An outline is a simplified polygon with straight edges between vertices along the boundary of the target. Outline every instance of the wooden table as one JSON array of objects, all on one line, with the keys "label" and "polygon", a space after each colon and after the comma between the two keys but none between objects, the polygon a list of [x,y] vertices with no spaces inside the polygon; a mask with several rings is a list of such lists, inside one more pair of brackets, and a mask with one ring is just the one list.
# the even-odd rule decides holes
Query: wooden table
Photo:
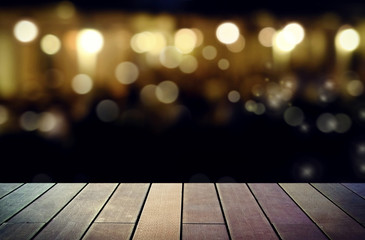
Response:
[{"label": "wooden table", "polygon": [[216,183],[127,183],[88,183],[30,183],[24,184],[8,183],[0,185],[0,239],[48,239],[142,239],[146,240],[201,239],[307,239],[340,239],[365,239],[365,184],[357,183],[330,183],[326,184],[290,183],[277,184],[273,183]]}]

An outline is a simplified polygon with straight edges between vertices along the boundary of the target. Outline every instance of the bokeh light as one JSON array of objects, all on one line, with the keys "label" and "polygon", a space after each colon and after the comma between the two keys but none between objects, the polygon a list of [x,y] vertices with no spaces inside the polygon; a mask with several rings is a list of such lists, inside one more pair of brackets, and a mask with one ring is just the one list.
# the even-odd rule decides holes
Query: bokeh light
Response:
[{"label": "bokeh light", "polygon": [[160,55],[160,61],[163,66],[170,69],[177,68],[180,64],[183,58],[183,56],[182,54],[176,47],[172,46],[166,46],[162,51]]},{"label": "bokeh light", "polygon": [[233,103],[235,103],[239,101],[241,97],[240,93],[238,91],[234,90],[233,90],[229,92],[227,98],[228,96],[228,100]]},{"label": "bokeh light", "polygon": [[56,9],[56,14],[62,19],[68,19],[72,18],[75,14],[76,11],[74,6],[71,2],[67,1],[63,1],[59,3]]},{"label": "bokeh light", "polygon": [[364,89],[364,87],[363,83],[359,80],[352,80],[348,82],[346,87],[348,92],[350,95],[355,97],[359,96],[363,93]]},{"label": "bokeh light", "polygon": [[342,113],[338,114],[335,115],[337,116],[335,116],[337,120],[337,126],[335,130],[338,133],[345,133],[350,130],[350,129],[352,125],[352,121],[350,117],[346,114]]},{"label": "bokeh light", "polygon": [[71,84],[72,88],[76,93],[81,94],[86,94],[91,91],[91,90],[93,86],[93,80],[88,75],[84,74],[77,74],[72,80]]},{"label": "bokeh light", "polygon": [[153,32],[145,31],[136,34],[132,37],[130,43],[131,47],[135,52],[139,53],[143,53],[148,52],[156,55],[160,53],[166,46],[166,39],[164,35],[160,32]]},{"label": "bokeh light", "polygon": [[114,121],[119,117],[120,111],[118,106],[116,102],[112,100],[108,99],[106,99],[99,102],[96,107],[96,112],[97,116],[101,121],[106,122],[110,122]]},{"label": "bokeh light", "polygon": [[287,36],[288,35],[283,32],[285,31],[278,31],[274,36],[274,40],[273,45],[277,47],[280,51],[284,52],[288,52],[292,51],[295,47],[296,46],[294,42],[289,38],[288,40]]},{"label": "bokeh light", "polygon": [[233,52],[234,53],[238,53],[242,51],[245,47],[246,41],[244,37],[240,34],[238,40],[231,44],[228,44],[226,45],[229,51]]},{"label": "bokeh light", "polygon": [[347,52],[353,51],[359,46],[360,42],[360,37],[358,33],[355,29],[349,28],[347,29],[343,29],[338,32],[335,39],[335,43],[337,48]]},{"label": "bokeh light", "polygon": [[104,43],[104,39],[102,34],[98,31],[94,29],[83,29],[78,33],[77,38],[77,45],[79,49],[81,49],[87,53],[98,53],[103,47]]},{"label": "bokeh light", "polygon": [[203,48],[202,53],[203,57],[208,60],[214,60],[212,59],[216,58],[217,54],[217,50],[214,46],[208,45]]},{"label": "bokeh light", "polygon": [[261,45],[265,47],[272,47],[274,35],[275,35],[276,31],[274,28],[270,27],[266,27],[262,29],[261,29],[258,35],[258,39]]},{"label": "bokeh light", "polygon": [[304,119],[304,114],[302,110],[298,107],[293,106],[288,108],[287,108],[284,113],[284,119],[287,124],[291,126],[299,126],[303,123]]},{"label": "bokeh light", "polygon": [[283,29],[283,33],[285,37],[286,41],[294,45],[296,45],[300,43],[304,39],[305,33],[304,28],[298,23],[293,22],[295,23],[290,23],[286,25]]},{"label": "bokeh light", "polygon": [[227,59],[223,58],[224,59],[220,59],[218,62],[218,65],[219,69],[223,70],[227,70],[230,66],[230,63]]},{"label": "bokeh light", "polygon": [[155,92],[157,99],[161,102],[167,104],[175,102],[178,97],[179,93],[179,89],[177,85],[173,82],[168,80],[164,81],[163,81],[157,85]]},{"label": "bokeh light", "polygon": [[174,41],[175,45],[175,47],[178,49],[183,53],[188,54],[186,53],[191,53],[195,47],[197,43],[197,37],[194,31],[190,29],[184,28],[179,30],[175,33]]},{"label": "bokeh light", "polygon": [[184,56],[183,56],[182,60],[179,66],[179,69],[184,73],[188,74],[192,73],[196,71],[198,67],[198,61],[194,56],[190,55],[186,55]]},{"label": "bokeh light", "polygon": [[0,106],[0,125],[1,125],[7,122],[9,118],[9,112],[7,108],[5,106],[1,105]]},{"label": "bokeh light", "polygon": [[133,63],[128,61],[118,64],[115,70],[115,75],[118,81],[123,84],[130,84],[134,82],[138,79],[139,74],[139,70],[137,66]]},{"label": "bokeh light", "polygon": [[57,123],[57,119],[55,115],[53,113],[49,112],[44,112],[40,114],[39,117],[38,129],[42,132],[47,132],[51,131],[56,127]]},{"label": "bokeh light", "polygon": [[140,99],[143,104],[147,106],[152,106],[159,102],[156,96],[156,90],[157,86],[153,84],[148,84],[141,89],[140,94]]},{"label": "bokeh light", "polygon": [[33,131],[37,129],[38,128],[39,114],[33,111],[25,111],[20,117],[20,125],[23,130],[29,131]]},{"label": "bokeh light", "polygon": [[60,49],[61,47],[61,42],[57,36],[50,34],[46,34],[42,39],[40,44],[41,46],[42,51],[47,54],[50,55],[56,54]]},{"label": "bokeh light", "polygon": [[333,114],[329,113],[323,113],[317,118],[316,125],[319,130],[324,133],[328,133],[332,132],[336,130],[338,126],[338,122],[336,117]]},{"label": "bokeh light", "polygon": [[226,22],[221,24],[217,27],[216,34],[217,39],[222,43],[227,44],[231,44],[237,41],[240,35],[240,33],[239,29],[236,24],[235,24],[231,22]]},{"label": "bokeh light", "polygon": [[15,24],[13,32],[14,32],[14,35],[18,41],[25,43],[33,41],[38,35],[39,30],[38,29],[37,25],[32,21],[28,20],[20,20]]}]

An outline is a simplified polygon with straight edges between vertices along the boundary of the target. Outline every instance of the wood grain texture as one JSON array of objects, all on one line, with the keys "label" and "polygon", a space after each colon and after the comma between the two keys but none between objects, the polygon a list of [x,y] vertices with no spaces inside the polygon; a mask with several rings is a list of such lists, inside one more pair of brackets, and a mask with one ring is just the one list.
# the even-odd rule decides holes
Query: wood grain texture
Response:
[{"label": "wood grain texture", "polygon": [[94,219],[110,196],[118,184],[98,184],[89,184],[48,224],[34,239],[43,239],[47,240],[52,239],[65,239],[69,240],[76,239],[80,239],[92,221]]},{"label": "wood grain texture", "polygon": [[83,239],[84,240],[129,240],[134,226],[134,224],[109,223],[94,223],[87,232]]},{"label": "wood grain texture", "polygon": [[278,184],[270,183],[266,184],[260,183],[258,184],[249,184],[249,186],[256,197],[259,203],[282,239],[300,239],[307,240],[311,239],[315,240],[324,239],[328,239],[311,220],[290,198],[280,187]]},{"label": "wood grain texture", "polygon": [[224,224],[224,220],[219,202],[214,184],[210,183],[188,183],[184,185],[183,213],[183,223],[219,223]]},{"label": "wood grain texture", "polygon": [[365,183],[344,183],[343,185],[345,186],[360,196],[365,199]]},{"label": "wood grain texture", "polygon": [[222,224],[183,224],[183,226],[182,239],[185,240],[229,240],[229,237],[226,228],[226,226]]},{"label": "wood grain texture", "polygon": [[0,224],[2,223],[12,216],[25,207],[55,184],[47,183],[43,184],[37,183],[28,183],[17,189],[8,195],[0,199]]},{"label": "wood grain texture", "polygon": [[61,184],[57,184],[47,192],[38,199],[9,220],[9,223],[22,223],[26,222],[33,223],[46,223],[70,201],[86,184],[77,184],[63,183]]},{"label": "wood grain texture", "polygon": [[242,184],[234,183],[230,184],[226,183],[217,184],[217,187],[227,222],[231,237],[233,240],[244,239],[250,239],[255,240],[264,239],[262,240],[279,239],[254,198],[248,188],[246,184]]},{"label": "wood grain texture", "polygon": [[14,223],[16,224],[10,223],[11,224],[6,223],[0,226],[0,239],[3,240],[28,240],[32,238],[36,233],[36,232],[40,230],[43,224],[41,223]]},{"label": "wood grain texture", "polygon": [[182,184],[163,184],[152,184],[151,188],[138,223],[133,239],[138,240],[172,240],[180,238],[181,206],[182,188]]},{"label": "wood grain texture", "polygon": [[333,240],[339,240],[343,239],[350,240],[361,240],[365,239],[365,229],[325,197],[310,185],[305,183],[301,184],[286,183],[284,184],[280,184],[283,188],[296,202],[326,234]]},{"label": "wood grain texture", "polygon": [[22,183],[1,183],[0,186],[0,199],[4,196],[6,195],[15,189],[22,185]]},{"label": "wood grain texture", "polygon": [[96,222],[105,222],[128,223],[135,223],[136,220],[140,211],[150,184],[120,184],[109,201],[96,220]]},{"label": "wood grain texture", "polygon": [[313,184],[313,186],[333,202],[342,209],[355,219],[365,227],[365,200],[344,186],[340,184],[336,183],[320,183],[318,184]]}]

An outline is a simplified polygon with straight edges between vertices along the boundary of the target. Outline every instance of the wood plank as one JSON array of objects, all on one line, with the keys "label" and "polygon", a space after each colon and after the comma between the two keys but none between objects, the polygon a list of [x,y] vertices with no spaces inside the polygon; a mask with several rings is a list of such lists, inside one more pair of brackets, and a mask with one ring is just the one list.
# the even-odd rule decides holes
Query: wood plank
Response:
[{"label": "wood plank", "polygon": [[3,240],[29,240],[34,234],[35,233],[40,230],[43,224],[41,223],[14,223],[16,224],[10,223],[4,223],[4,224],[0,226],[0,239]]},{"label": "wood plank", "polygon": [[66,183],[57,184],[47,192],[38,199],[9,220],[9,223],[26,223],[24,222],[33,223],[46,223],[58,212],[86,185],[79,183],[80,184],[72,183],[74,184]]},{"label": "wood plank", "polygon": [[29,183],[22,186],[0,200],[0,224],[2,223],[18,212],[30,203],[37,198],[55,184],[48,183]]},{"label": "wood plank", "polygon": [[280,187],[278,184],[270,183],[266,184],[260,183],[248,184],[257,200],[282,239],[300,239],[307,240],[311,239],[315,240],[320,239],[328,239],[311,220],[290,198]]},{"label": "wood plank", "polygon": [[228,234],[226,228],[226,226],[222,224],[183,224],[183,228],[182,237],[183,240],[200,240],[204,239],[211,240],[229,240]]},{"label": "wood plank", "polygon": [[142,205],[144,201],[150,184],[120,184],[108,203],[99,215],[95,222],[105,222],[126,223],[135,223],[138,216],[140,212]]},{"label": "wood plank", "polygon": [[134,235],[133,239],[138,240],[169,240],[180,239],[181,206],[182,188],[182,184],[164,184],[160,183],[158,184],[152,184],[151,188],[144,207]]},{"label": "wood plank", "polygon": [[21,183],[1,183],[0,186],[0,198],[1,198],[17,188],[23,184]]},{"label": "wood plank", "polygon": [[345,186],[360,196],[365,199],[365,183],[343,183],[344,187]]},{"label": "wood plank", "polygon": [[70,240],[75,239],[80,239],[88,227],[99,212],[118,184],[99,184],[95,183],[93,184],[89,184],[65,207],[34,239],[66,239]]},{"label": "wood plank", "polygon": [[365,200],[344,186],[340,184],[336,183],[321,183],[317,184],[312,184],[313,186],[338,206],[364,226],[365,226]]},{"label": "wood plank", "polygon": [[111,223],[110,223],[94,223],[90,228],[83,239],[84,240],[100,240],[104,239],[111,240],[129,240],[131,236],[132,231],[134,227],[134,224]]},{"label": "wood plank", "polygon": [[210,183],[188,183],[184,185],[183,213],[183,223],[217,223],[224,224],[224,220],[219,202],[214,184]]},{"label": "wood plank", "polygon": [[278,239],[278,238],[267,219],[249,190],[246,184],[230,183],[217,184],[217,187],[222,204],[223,209],[227,222],[231,237],[233,240],[238,239],[263,239],[267,240],[274,239]]},{"label": "wood plank", "polygon": [[305,183],[286,183],[284,184],[280,184],[283,188],[310,217],[332,240],[340,239],[353,240],[361,240],[365,239],[365,229],[325,197],[310,185]]}]

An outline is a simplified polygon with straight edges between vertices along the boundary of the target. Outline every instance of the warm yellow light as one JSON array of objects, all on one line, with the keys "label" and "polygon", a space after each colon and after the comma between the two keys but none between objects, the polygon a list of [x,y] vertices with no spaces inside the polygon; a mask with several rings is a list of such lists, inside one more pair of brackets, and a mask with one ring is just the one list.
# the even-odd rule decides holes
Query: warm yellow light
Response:
[{"label": "warm yellow light", "polygon": [[357,31],[351,28],[340,31],[336,36],[335,43],[338,49],[340,49],[347,52],[354,51],[359,45],[360,41],[360,37]]},{"label": "warm yellow light", "polygon": [[87,53],[95,53],[99,52],[102,48],[104,43],[104,40],[102,34],[98,31],[94,29],[84,29],[79,32],[77,36],[77,45],[79,49],[81,49]]},{"label": "warm yellow light", "polygon": [[244,37],[240,34],[239,38],[235,42],[231,44],[227,44],[227,48],[232,52],[237,53],[241,52],[244,48],[245,46],[245,42],[246,42]]},{"label": "warm yellow light", "polygon": [[198,62],[196,58],[194,56],[190,55],[185,55],[187,56],[184,56],[179,66],[180,70],[184,73],[188,73],[187,74],[195,72],[198,67]]},{"label": "warm yellow light", "polygon": [[27,20],[22,20],[18,22],[17,22],[14,28],[13,32],[17,40],[24,43],[33,41],[37,36],[38,34],[38,28],[34,22]]},{"label": "warm yellow light", "polygon": [[220,42],[224,43],[225,44],[231,44],[238,40],[240,33],[239,28],[234,23],[228,22],[226,22],[219,25],[216,31],[216,36]]},{"label": "warm yellow light", "polygon": [[227,70],[229,68],[230,64],[230,62],[226,59],[222,58],[224,59],[220,59],[218,62],[218,67],[222,70]]},{"label": "warm yellow light", "polygon": [[91,91],[91,90],[93,86],[93,82],[92,80],[88,75],[84,74],[77,74],[73,79],[71,84],[72,88],[76,93],[81,94],[85,94]]},{"label": "warm yellow light", "polygon": [[241,97],[239,92],[235,90],[233,90],[229,92],[227,96],[229,101],[233,103],[235,103],[239,101]]},{"label": "warm yellow light", "polygon": [[282,31],[278,31],[274,36],[274,41],[273,43],[277,48],[278,49],[283,52],[288,52],[292,51],[295,47],[296,46],[291,40],[287,38],[285,33]]},{"label": "warm yellow light", "polygon": [[195,47],[197,43],[197,37],[194,31],[186,28],[176,31],[174,41],[176,48],[177,48],[183,53],[188,53],[192,52]]},{"label": "warm yellow light", "polygon": [[197,39],[196,44],[195,48],[196,47],[198,47],[202,45],[204,41],[204,36],[201,30],[197,28],[193,28],[190,30],[194,31],[195,34]]},{"label": "warm yellow light", "polygon": [[136,81],[139,75],[139,70],[137,66],[134,63],[126,61],[127,62],[123,62],[118,65],[115,70],[115,75],[118,81],[123,84],[130,84]]},{"label": "warm yellow light", "polygon": [[166,39],[164,35],[160,32],[153,32],[145,31],[136,34],[132,37],[130,43],[131,47],[135,52],[139,53],[143,53],[148,52],[154,54],[159,54],[166,45]]},{"label": "warm yellow light", "polygon": [[62,1],[64,2],[60,2],[56,10],[57,16],[63,19],[68,19],[74,16],[75,12],[75,8],[73,4],[71,2],[67,1]]},{"label": "warm yellow light", "polygon": [[295,23],[290,23],[285,26],[282,31],[285,37],[286,41],[291,43],[292,44],[296,45],[300,43],[304,39],[305,31],[304,33],[304,28],[298,23],[297,23],[293,22]]},{"label": "warm yellow light", "polygon": [[57,123],[57,118],[54,113],[48,112],[43,112],[39,117],[38,129],[42,132],[49,132],[53,130],[56,127]]},{"label": "warm yellow light", "polygon": [[210,45],[209,45],[205,47],[204,47],[202,51],[202,54],[205,59],[209,60],[213,60],[217,55],[217,51],[215,47]]},{"label": "warm yellow light", "polygon": [[9,113],[7,108],[1,105],[0,106],[0,125],[1,125],[7,122],[9,117]]},{"label": "warm yellow light", "polygon": [[363,93],[364,89],[364,87],[363,83],[359,80],[352,80],[348,82],[347,86],[347,90],[350,95],[355,97],[359,96]]},{"label": "warm yellow light", "polygon": [[160,55],[160,61],[163,66],[170,69],[175,68],[179,66],[182,60],[182,54],[176,47],[172,46],[166,46],[162,51]]},{"label": "warm yellow light", "polygon": [[155,94],[156,94],[157,99],[161,102],[166,104],[171,103],[173,103],[177,98],[179,93],[179,89],[177,85],[174,82],[170,81],[167,80],[162,82],[157,85]]},{"label": "warm yellow light", "polygon": [[265,27],[259,32],[258,39],[261,45],[265,47],[272,47],[273,42],[273,38],[276,32],[276,30],[274,28],[270,27]]},{"label": "warm yellow light", "polygon": [[61,42],[58,37],[54,36],[56,35],[48,34],[43,37],[40,44],[41,46],[42,51],[47,54],[50,55],[56,54],[60,49],[61,47]]}]

